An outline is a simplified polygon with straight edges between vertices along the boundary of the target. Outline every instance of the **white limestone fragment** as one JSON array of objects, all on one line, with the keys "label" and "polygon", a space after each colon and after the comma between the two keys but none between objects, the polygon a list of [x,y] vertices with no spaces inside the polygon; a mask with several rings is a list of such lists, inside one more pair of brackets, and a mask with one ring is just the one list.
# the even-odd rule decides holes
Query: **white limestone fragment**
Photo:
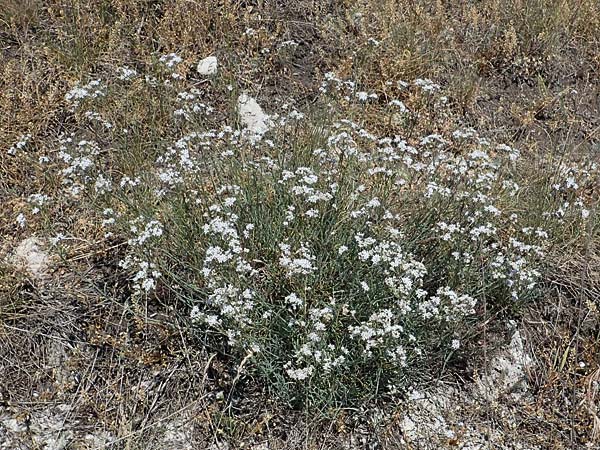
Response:
[{"label": "white limestone fragment", "polygon": [[265,113],[255,99],[243,92],[238,99],[238,113],[242,124],[246,129],[249,134],[259,137],[268,131],[273,125],[273,123],[269,115]]},{"label": "white limestone fragment", "polygon": [[48,254],[44,252],[41,240],[35,237],[30,237],[23,240],[16,248],[14,254],[13,261],[16,266],[27,270],[32,275],[37,278],[42,278],[45,274],[49,265],[49,258]]},{"label": "white limestone fragment", "polygon": [[210,56],[204,59],[203,59],[198,63],[197,68],[197,72],[201,75],[209,76],[217,74],[218,68],[218,62],[216,56]]}]

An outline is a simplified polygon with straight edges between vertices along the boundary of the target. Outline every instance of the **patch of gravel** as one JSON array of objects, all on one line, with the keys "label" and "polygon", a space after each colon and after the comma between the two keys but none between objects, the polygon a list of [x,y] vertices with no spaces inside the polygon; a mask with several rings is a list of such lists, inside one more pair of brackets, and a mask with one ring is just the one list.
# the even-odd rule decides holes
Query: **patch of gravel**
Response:
[{"label": "patch of gravel", "polygon": [[[40,410],[30,411],[26,414],[19,414],[18,409],[8,408],[0,408],[0,449],[21,449],[60,450],[75,449],[79,450],[88,449],[101,449],[120,448],[117,443],[126,441],[109,432],[102,430],[89,431],[89,427],[83,427],[75,417],[75,412],[69,404],[60,404]],[[188,417],[180,417],[163,422],[152,431],[152,444],[146,448],[172,450],[195,450],[195,446],[193,421]]]},{"label": "patch of gravel", "polygon": [[62,450],[67,448],[73,439],[73,432],[66,423],[67,417],[71,409],[70,405],[59,404],[40,411],[33,411],[25,416],[16,415],[7,408],[0,409],[0,449],[23,448],[38,448],[44,450]]}]

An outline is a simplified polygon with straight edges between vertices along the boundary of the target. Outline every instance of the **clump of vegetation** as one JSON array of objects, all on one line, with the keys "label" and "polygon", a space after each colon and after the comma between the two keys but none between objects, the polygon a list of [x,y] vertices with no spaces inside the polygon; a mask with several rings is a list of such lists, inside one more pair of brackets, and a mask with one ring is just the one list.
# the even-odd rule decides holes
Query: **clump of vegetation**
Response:
[{"label": "clump of vegetation", "polygon": [[[598,94],[600,5],[597,1],[435,2],[392,0],[283,2],[158,0],[4,1],[0,11],[0,328],[5,387],[0,382],[0,427],[5,405],[20,407],[9,419],[35,429],[34,408],[71,404],[62,423],[102,429],[129,448],[147,448],[151,428],[159,449],[179,446],[162,442],[160,425],[183,412],[203,419],[195,428],[211,439],[248,447],[246,437],[281,413],[321,449],[320,411],[337,418],[325,428],[343,430],[353,421],[343,413],[356,405],[395,410],[389,418],[391,430],[401,430],[412,389],[444,379],[468,384],[459,390],[466,395],[515,332],[535,362],[528,391],[545,413],[499,398],[503,417],[519,417],[520,423],[497,423],[498,411],[479,401],[479,417],[469,417],[504,436],[519,435],[519,446],[559,447],[553,436],[566,448],[597,440],[597,382],[600,279],[594,265],[599,258]],[[47,257],[42,274],[14,261],[33,242]],[[458,429],[443,431],[441,441],[465,439]],[[520,434],[544,430],[524,445]],[[296,426],[305,410],[311,426]],[[379,445],[389,437],[370,429]],[[295,448],[291,436],[282,446]]]},{"label": "clump of vegetation", "polygon": [[[355,82],[326,73],[317,100],[310,111],[300,112],[286,104],[255,130],[217,122],[212,113],[224,107],[211,104],[176,71],[182,59],[173,53],[159,57],[150,74],[140,74],[128,67],[118,68],[111,83],[97,80],[76,86],[65,96],[75,114],[99,135],[106,135],[108,148],[82,134],[65,137],[55,160],[66,193],[94,204],[108,237],[127,238],[127,252],[119,266],[129,274],[134,297],[159,295],[182,300],[201,343],[261,378],[280,399],[297,406],[323,407],[344,405],[401,392],[439,373],[478,337],[480,325],[493,315],[504,317],[538,295],[545,248],[553,243],[546,226],[555,222],[554,234],[565,226],[582,228],[590,217],[587,203],[577,193],[598,176],[597,166],[570,169],[548,184],[522,186],[520,152],[510,146],[489,141],[472,128],[461,127],[442,88],[429,79],[389,82],[387,93],[360,91]],[[128,143],[140,140],[134,124],[116,125],[105,118],[115,100],[132,98],[138,84],[158,94],[174,140],[143,152]],[[529,204],[524,192],[534,199],[552,190],[557,194],[543,205]],[[368,111],[390,120],[369,128]],[[226,93],[237,89],[230,85],[219,87]]]}]

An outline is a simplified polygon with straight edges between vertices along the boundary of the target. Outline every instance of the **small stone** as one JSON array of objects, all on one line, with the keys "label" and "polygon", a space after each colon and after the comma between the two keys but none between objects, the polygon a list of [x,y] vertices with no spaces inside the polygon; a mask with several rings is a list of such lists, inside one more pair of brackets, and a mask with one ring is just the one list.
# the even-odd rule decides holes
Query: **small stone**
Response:
[{"label": "small stone", "polygon": [[479,393],[489,401],[496,401],[504,394],[510,394],[515,398],[521,398],[527,391],[527,370],[532,366],[533,361],[526,351],[523,340],[518,329],[513,335],[508,348],[493,357],[490,364],[491,369],[489,375],[484,375],[478,382]]},{"label": "small stone", "polygon": [[27,426],[16,419],[11,417],[0,417],[0,422],[9,432],[16,433],[27,432]]},{"label": "small stone", "polygon": [[416,426],[414,422],[409,416],[405,416],[400,425],[402,432],[406,434],[412,434],[412,433],[416,428]]},{"label": "small stone", "polygon": [[244,93],[238,97],[238,111],[242,125],[252,134],[256,136],[261,136],[273,126],[270,116],[265,113],[255,99]]},{"label": "small stone", "polygon": [[43,250],[43,246],[40,239],[33,237],[29,237],[20,243],[15,250],[13,260],[14,264],[18,267],[27,270],[32,275],[37,278],[42,278],[45,274],[49,265],[49,257]]},{"label": "small stone", "polygon": [[218,62],[216,56],[210,56],[198,62],[197,71],[199,74],[208,76],[217,74],[218,68]]}]

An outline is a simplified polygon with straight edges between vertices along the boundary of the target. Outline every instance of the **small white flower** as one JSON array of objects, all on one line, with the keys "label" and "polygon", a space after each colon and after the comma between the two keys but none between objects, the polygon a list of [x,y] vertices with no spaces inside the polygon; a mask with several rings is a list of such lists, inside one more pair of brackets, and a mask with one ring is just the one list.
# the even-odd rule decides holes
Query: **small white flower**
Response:
[{"label": "small white flower", "polygon": [[25,134],[27,135],[22,135],[19,139],[19,141],[12,146],[8,151],[7,153],[10,155],[15,155],[17,151],[23,149],[27,143],[28,143],[31,138],[31,134]]},{"label": "small white flower", "polygon": [[389,102],[390,107],[391,106],[394,106],[398,108],[401,113],[404,113],[408,111],[407,107],[405,105],[402,101],[397,100],[393,100]]},{"label": "small white flower", "polygon": [[118,78],[125,81],[131,79],[137,75],[137,71],[126,66],[124,67],[119,67],[117,70],[118,74],[119,72]]},{"label": "small white flower", "polygon": [[164,64],[168,67],[171,68],[177,65],[183,61],[183,59],[176,54],[175,53],[172,53],[164,55],[159,59],[160,62]]},{"label": "small white flower", "polygon": [[313,366],[309,366],[307,367],[298,369],[294,369],[288,368],[286,372],[290,378],[297,381],[301,381],[306,379],[310,377],[313,373],[314,372],[314,368]]},{"label": "small white flower", "polygon": [[294,293],[292,293],[286,297],[285,298],[286,302],[293,306],[295,308],[303,305],[303,300]]},{"label": "small white flower", "polygon": [[26,223],[26,219],[24,215],[25,214],[20,213],[17,217],[16,220],[17,224],[22,228],[24,228]]}]

